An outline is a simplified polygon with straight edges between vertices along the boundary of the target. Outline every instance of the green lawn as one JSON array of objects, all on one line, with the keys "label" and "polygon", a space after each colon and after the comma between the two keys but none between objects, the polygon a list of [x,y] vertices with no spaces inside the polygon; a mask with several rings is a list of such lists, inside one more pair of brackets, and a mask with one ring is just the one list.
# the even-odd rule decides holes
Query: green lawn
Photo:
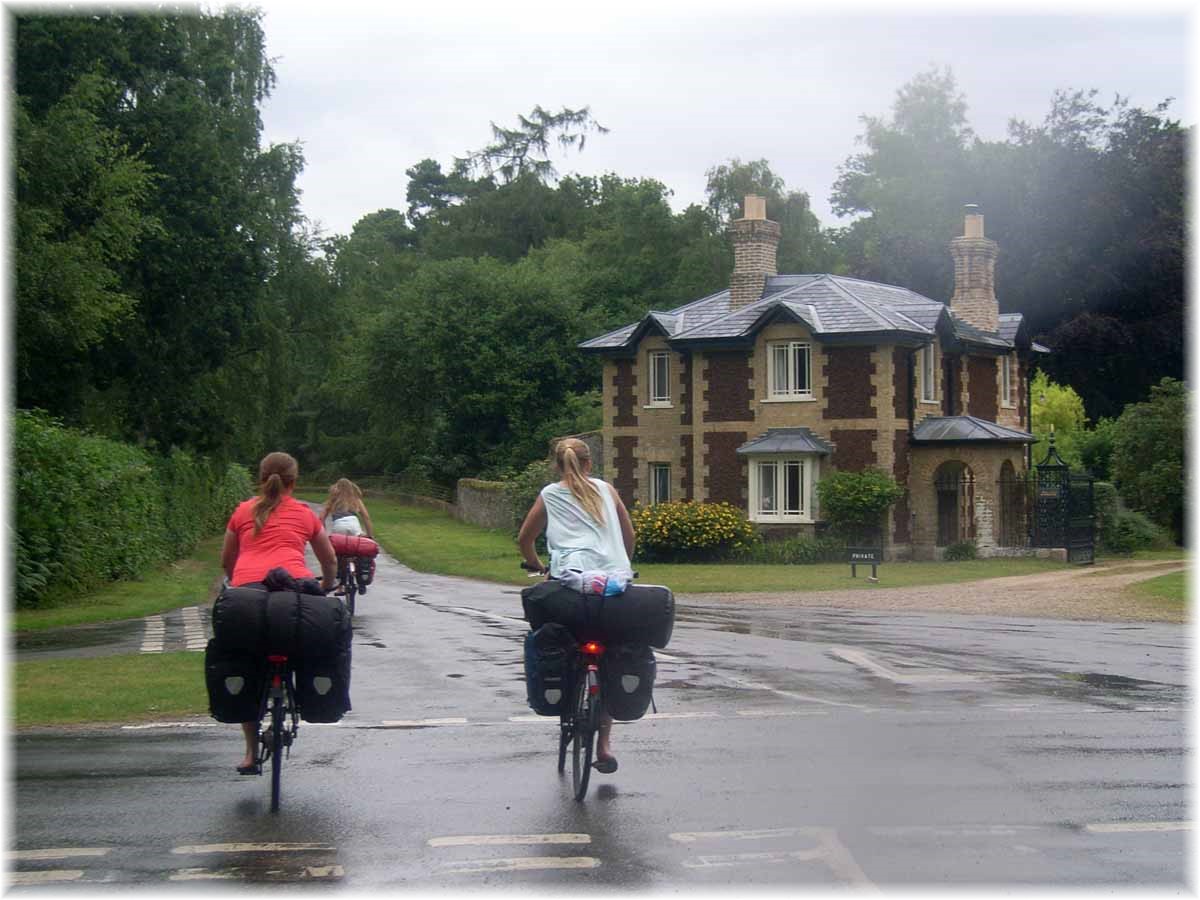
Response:
[{"label": "green lawn", "polygon": [[[847,564],[785,565],[684,564],[637,564],[640,582],[667,584],[677,593],[755,591],[811,591],[857,588],[866,590],[909,585],[948,583],[1063,569],[1063,563],[1033,559],[990,559],[948,563],[888,563],[879,567],[879,585],[866,581],[871,569],[859,566],[857,578],[852,578]],[[378,540],[389,553],[417,571],[466,577],[511,584],[530,584],[530,580],[519,567],[519,557],[514,536],[505,530],[486,529],[458,521],[436,510],[409,506],[373,496],[367,502]]]},{"label": "green lawn", "polygon": [[1187,585],[1186,572],[1181,571],[1159,576],[1133,585],[1133,590],[1140,594],[1165,601],[1172,607],[1181,608],[1187,605]]},{"label": "green lawn", "polygon": [[15,726],[58,725],[86,722],[132,722],[206,713],[208,708],[203,669],[203,653],[177,652],[29,661],[18,662],[12,667]]},{"label": "green lawn", "polygon": [[53,607],[30,610],[17,610],[11,619],[13,629],[20,631],[33,631],[64,626],[140,617],[189,605],[203,604],[210,599],[212,586],[220,575],[219,559],[222,535],[203,540],[191,557],[167,565],[139,580],[115,582],[89,594],[60,599]]}]

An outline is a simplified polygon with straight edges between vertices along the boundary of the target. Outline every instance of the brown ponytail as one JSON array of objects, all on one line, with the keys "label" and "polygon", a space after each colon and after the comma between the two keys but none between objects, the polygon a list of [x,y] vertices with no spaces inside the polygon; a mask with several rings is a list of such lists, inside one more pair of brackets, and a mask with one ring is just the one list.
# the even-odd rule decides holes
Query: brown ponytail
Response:
[{"label": "brown ponytail", "polygon": [[270,514],[280,503],[286,490],[294,487],[298,474],[298,465],[295,459],[285,452],[273,452],[264,457],[260,463],[259,473],[260,495],[254,509],[255,535],[259,533],[265,524]]},{"label": "brown ponytail", "polygon": [[555,449],[555,464],[567,486],[582,508],[599,524],[604,524],[603,498],[593,483],[584,475],[582,463],[590,461],[590,451],[586,443],[576,438],[567,438],[558,442]]}]

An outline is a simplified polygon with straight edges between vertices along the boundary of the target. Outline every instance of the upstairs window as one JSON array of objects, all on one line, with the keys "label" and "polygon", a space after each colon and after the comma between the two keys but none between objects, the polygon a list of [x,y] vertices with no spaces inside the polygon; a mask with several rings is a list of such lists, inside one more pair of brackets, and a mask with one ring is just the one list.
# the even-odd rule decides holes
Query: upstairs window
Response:
[{"label": "upstairs window", "polygon": [[923,347],[920,353],[921,363],[920,379],[921,383],[921,401],[926,402],[936,402],[935,349],[933,344]]},{"label": "upstairs window", "polygon": [[654,351],[649,354],[649,405],[667,406],[671,405],[670,378],[670,353],[666,351]]},{"label": "upstairs window", "polygon": [[670,464],[656,463],[650,463],[650,504],[664,503],[670,501]]},{"label": "upstairs window", "polygon": [[1012,360],[1010,355],[1004,355],[1001,359],[1001,405],[1007,407],[1013,407],[1012,392]]},{"label": "upstairs window", "polygon": [[811,349],[808,343],[792,341],[768,344],[768,393],[770,399],[799,399],[812,397],[810,364],[811,356]]}]

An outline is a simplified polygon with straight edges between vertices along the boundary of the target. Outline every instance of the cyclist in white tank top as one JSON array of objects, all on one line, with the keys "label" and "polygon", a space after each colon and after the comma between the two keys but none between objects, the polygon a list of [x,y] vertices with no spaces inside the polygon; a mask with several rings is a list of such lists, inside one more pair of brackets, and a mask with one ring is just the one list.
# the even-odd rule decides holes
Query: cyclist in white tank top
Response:
[{"label": "cyclist in white tank top", "polygon": [[[626,507],[613,486],[591,476],[590,452],[584,442],[574,438],[560,440],[555,449],[555,466],[562,480],[543,489],[524,520],[518,536],[518,543],[525,562],[539,571],[544,567],[535,549],[536,538],[545,530],[550,554],[550,577],[556,577],[568,569],[599,570],[628,582],[631,577],[630,562],[634,547],[634,530]],[[617,763],[610,745],[612,718],[605,713],[601,718],[598,730],[595,769],[606,774],[616,771]]]}]

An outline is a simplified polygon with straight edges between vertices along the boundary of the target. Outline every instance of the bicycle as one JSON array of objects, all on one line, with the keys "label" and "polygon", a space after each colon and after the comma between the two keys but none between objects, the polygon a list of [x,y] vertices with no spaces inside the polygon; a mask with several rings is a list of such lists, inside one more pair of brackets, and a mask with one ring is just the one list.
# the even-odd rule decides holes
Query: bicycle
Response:
[{"label": "bicycle", "polygon": [[358,593],[365,594],[367,587],[373,579],[373,558],[378,552],[378,544],[372,539],[367,537],[334,533],[329,536],[337,557],[337,579],[339,586],[343,589],[349,613],[353,616],[355,612],[355,598]]},{"label": "bicycle", "polygon": [[354,615],[356,594],[361,590],[365,591],[365,585],[361,585],[357,556],[339,555],[337,557],[337,579],[339,586],[343,588],[345,598],[350,615]]},{"label": "bicycle", "polygon": [[[603,689],[599,671],[601,660],[605,651],[604,645],[598,641],[588,640],[579,644],[573,657],[567,683],[571,698],[560,713],[557,770],[560,775],[565,772],[567,747],[572,747],[572,782],[574,799],[581,802],[587,793],[601,715],[604,709]],[[546,574],[546,569],[538,570],[522,561],[521,568],[533,573],[530,577]]]},{"label": "bicycle", "polygon": [[[256,762],[258,774],[262,774],[262,766],[269,759],[271,763],[271,812],[278,812],[280,803],[282,761],[285,750],[290,757],[290,748],[298,733],[299,716],[296,703],[292,669],[288,665],[288,656],[270,654],[267,658],[270,667],[260,700],[258,721],[262,722],[269,709],[270,725],[260,731]],[[290,723],[285,722],[290,716]]]}]

